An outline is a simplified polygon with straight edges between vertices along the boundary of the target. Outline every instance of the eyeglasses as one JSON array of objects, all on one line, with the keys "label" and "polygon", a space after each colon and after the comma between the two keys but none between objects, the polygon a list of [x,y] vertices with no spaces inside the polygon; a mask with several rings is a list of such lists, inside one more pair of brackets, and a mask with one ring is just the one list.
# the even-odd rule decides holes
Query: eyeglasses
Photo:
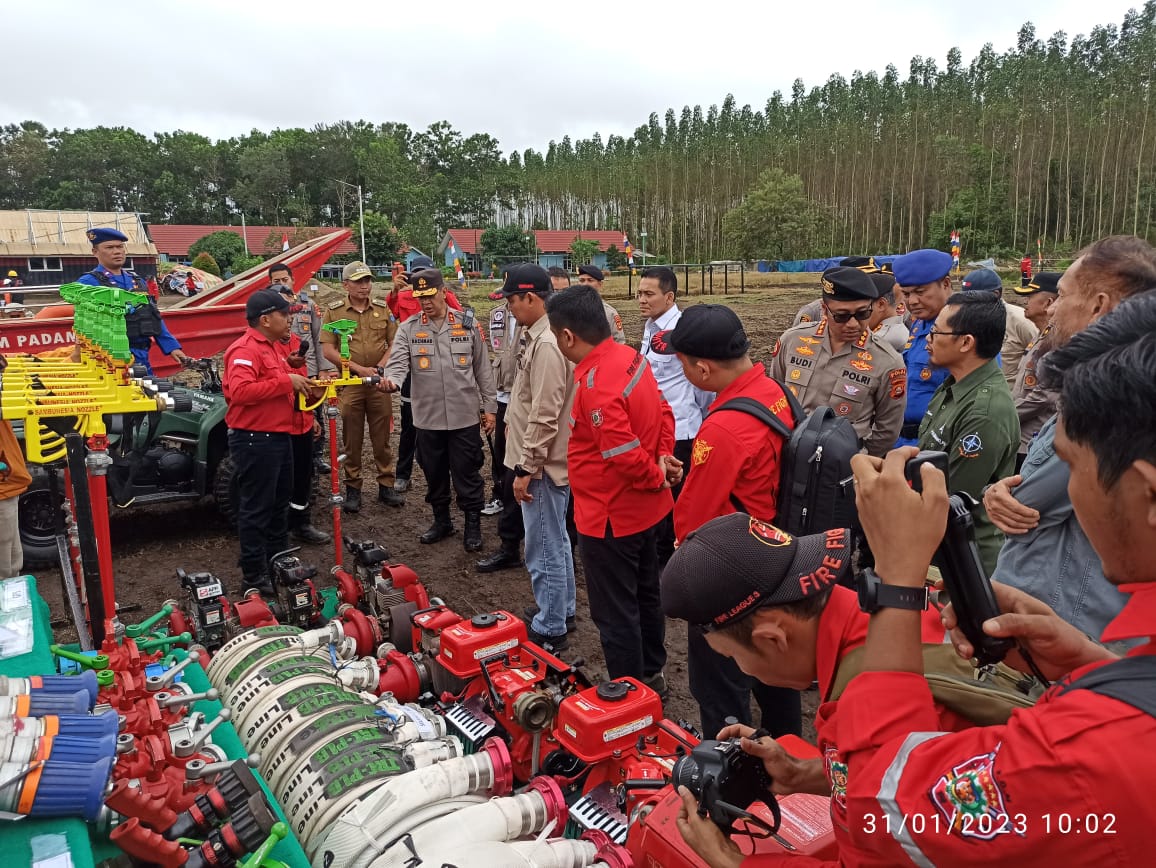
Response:
[{"label": "eyeglasses", "polygon": [[872,312],[872,308],[868,307],[853,311],[831,311],[828,307],[826,310],[827,316],[837,323],[844,324],[853,318],[859,322],[864,322],[870,319]]},{"label": "eyeglasses", "polygon": [[930,339],[942,336],[964,336],[970,333],[955,331],[940,331],[933,328],[928,333],[927,337]]}]

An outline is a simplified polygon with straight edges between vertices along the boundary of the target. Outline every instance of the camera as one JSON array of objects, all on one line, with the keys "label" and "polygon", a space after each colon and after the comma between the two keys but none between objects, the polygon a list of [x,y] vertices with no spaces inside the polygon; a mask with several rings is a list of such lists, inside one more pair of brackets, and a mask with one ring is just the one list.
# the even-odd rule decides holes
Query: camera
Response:
[{"label": "camera", "polygon": [[[676,762],[672,771],[672,783],[676,786],[685,786],[698,800],[700,815],[707,816],[727,834],[735,832],[735,822],[741,819],[768,830],[769,834],[774,834],[780,825],[780,815],[777,803],[770,791],[772,780],[760,759],[743,751],[738,738],[725,740],[704,740]],[[772,828],[746,810],[755,801],[765,801],[776,822]]]}]

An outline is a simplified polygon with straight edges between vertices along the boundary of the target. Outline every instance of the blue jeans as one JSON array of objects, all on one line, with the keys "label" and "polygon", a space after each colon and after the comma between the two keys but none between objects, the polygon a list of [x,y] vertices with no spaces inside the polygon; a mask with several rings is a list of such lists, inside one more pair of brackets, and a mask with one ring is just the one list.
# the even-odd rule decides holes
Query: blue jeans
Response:
[{"label": "blue jeans", "polygon": [[566,618],[575,614],[575,576],[572,552],[566,530],[566,510],[569,497],[569,486],[557,486],[544,473],[542,478],[530,480],[528,491],[534,501],[521,503],[525,534],[525,563],[530,574],[533,593],[540,612],[532,619],[531,628],[543,636],[560,637],[566,634]]}]

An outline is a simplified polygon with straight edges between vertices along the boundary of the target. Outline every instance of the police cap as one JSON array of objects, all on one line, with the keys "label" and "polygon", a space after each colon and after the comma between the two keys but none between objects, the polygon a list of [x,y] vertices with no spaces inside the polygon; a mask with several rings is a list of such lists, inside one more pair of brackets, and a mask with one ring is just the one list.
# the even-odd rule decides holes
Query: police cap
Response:
[{"label": "police cap", "polygon": [[95,246],[101,243],[112,241],[127,242],[128,238],[125,234],[115,229],[104,227],[95,227],[88,230],[86,235],[91,244]]},{"label": "police cap", "polygon": [[436,295],[437,291],[445,286],[444,278],[440,270],[434,268],[430,268],[414,272],[411,276],[410,281],[413,297],[418,298]]},{"label": "police cap", "polygon": [[821,281],[824,301],[850,301],[875,300],[878,296],[875,286],[869,275],[855,267],[840,266],[824,271]]},{"label": "police cap", "polygon": [[1027,296],[1040,292],[1058,293],[1058,281],[1062,277],[1062,273],[1056,272],[1039,272],[1032,279],[1027,287],[1017,287],[1013,290],[1018,294]]},{"label": "police cap", "polygon": [[898,286],[919,286],[939,281],[949,274],[954,264],[952,256],[945,252],[933,249],[920,249],[898,257],[893,261],[893,270]]}]

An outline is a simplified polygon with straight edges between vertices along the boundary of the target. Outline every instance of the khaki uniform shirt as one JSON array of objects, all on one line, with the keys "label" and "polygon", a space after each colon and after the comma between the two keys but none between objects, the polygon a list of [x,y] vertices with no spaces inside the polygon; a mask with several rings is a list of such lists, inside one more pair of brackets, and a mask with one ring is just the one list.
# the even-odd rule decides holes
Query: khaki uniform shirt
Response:
[{"label": "khaki uniform shirt", "polygon": [[[1015,456],[1020,442],[1019,424],[1012,399],[1000,368],[993,358],[958,382],[950,375],[933,395],[920,427],[919,449],[948,452],[948,489],[953,492],[964,491],[981,501],[984,486],[1014,473]],[[973,512],[976,540],[986,572],[990,575],[994,570],[1004,536],[989,519],[981,503]]]},{"label": "khaki uniform shirt", "polygon": [[1028,346],[1039,337],[1039,331],[1035,324],[1026,318],[1023,308],[1015,304],[1004,302],[1007,311],[1005,337],[1000,353],[1005,378],[1010,388],[1015,385],[1022,360]]},{"label": "khaki uniform shirt", "polygon": [[[495,386],[500,399],[507,401],[512,388],[517,368],[517,359],[522,328],[510,313],[507,302],[502,302],[491,311],[489,322],[489,341],[492,352],[491,363]],[[506,397],[502,399],[502,392]]]},{"label": "khaki uniform shirt", "polygon": [[1038,369],[1040,362],[1052,347],[1050,326],[1041,333],[1039,338],[1028,346],[1012,391],[1012,395],[1020,425],[1020,454],[1026,454],[1032,441],[1044,425],[1056,412],[1060,392],[1053,389],[1046,389],[1038,383]]},{"label": "khaki uniform shirt", "polygon": [[313,379],[322,371],[335,371],[337,367],[324,356],[322,344],[324,333],[322,329],[322,314],[315,302],[303,293],[295,300],[302,306],[303,310],[291,315],[291,330],[302,342],[309,341],[310,346],[305,355],[307,375]]},{"label": "khaki uniform shirt", "polygon": [[569,418],[575,389],[574,368],[561,354],[547,317],[543,315],[536,323],[522,330],[522,346],[517,356],[517,369],[510,401],[506,414],[507,436],[505,465],[512,469],[518,464],[537,476],[544,471],[555,485],[568,486],[567,461],[570,427],[564,420]]},{"label": "khaki uniform shirt", "polygon": [[612,339],[617,343],[622,344],[626,344],[626,339],[622,325],[622,321],[620,316],[614,307],[603,301],[603,306],[610,329]]},{"label": "khaki uniform shirt", "polygon": [[[372,299],[365,311],[357,311],[348,299],[328,303],[324,313],[324,324],[346,319],[355,321],[359,324],[349,338],[350,362],[367,367],[377,367],[391,344],[398,329],[397,321],[383,300]],[[332,332],[323,331],[320,338],[323,342],[340,347],[339,337]]]},{"label": "khaki uniform shirt", "polygon": [[869,455],[882,456],[894,446],[903,422],[907,374],[903,358],[897,351],[868,331],[863,331],[858,340],[848,343],[837,353],[833,352],[827,330],[827,322],[824,318],[817,323],[807,323],[788,330],[780,339],[773,352],[772,375],[791,389],[807,411],[826,405],[850,420]]},{"label": "khaki uniform shirt", "polygon": [[891,346],[900,354],[905,349],[910,336],[910,332],[902,316],[898,315],[886,318],[872,331],[877,339]]},{"label": "khaki uniform shirt", "polygon": [[413,315],[398,327],[385,368],[385,377],[398,384],[411,375],[411,408],[415,428],[427,430],[457,430],[479,424],[479,412],[496,413],[495,387],[484,339],[477,327],[467,328],[463,321],[465,314],[447,308],[446,317],[437,323],[423,313]]},{"label": "khaki uniform shirt", "polygon": [[807,323],[817,322],[823,318],[822,299],[817,299],[802,306],[797,312],[794,319],[792,327]]}]

